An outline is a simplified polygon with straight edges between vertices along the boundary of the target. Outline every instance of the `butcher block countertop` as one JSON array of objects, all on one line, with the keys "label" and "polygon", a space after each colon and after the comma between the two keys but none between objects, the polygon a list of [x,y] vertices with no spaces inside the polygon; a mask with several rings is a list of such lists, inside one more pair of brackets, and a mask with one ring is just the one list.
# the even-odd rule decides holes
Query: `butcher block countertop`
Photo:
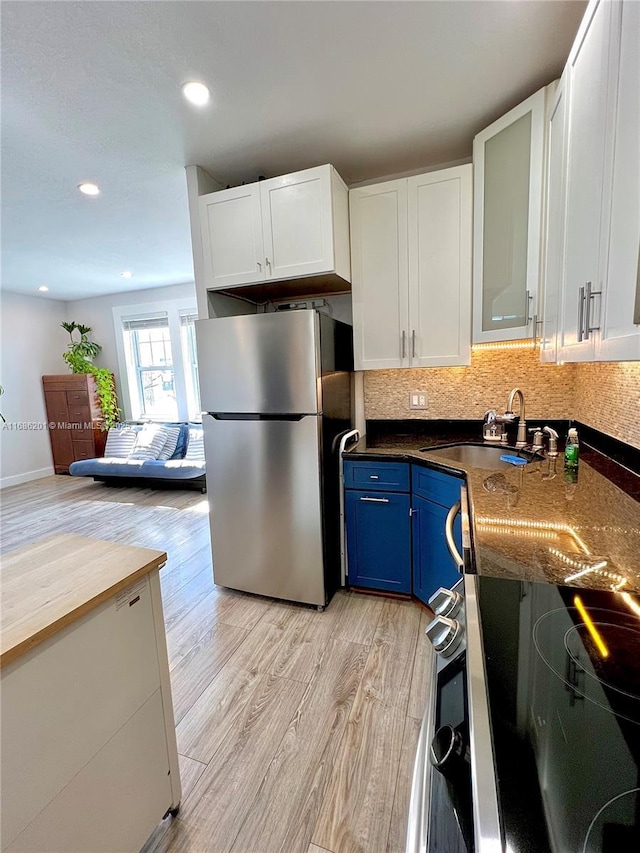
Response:
[{"label": "butcher block countertop", "polygon": [[56,535],[3,555],[0,577],[1,593],[0,622],[0,667],[5,666],[98,606],[166,562],[167,557],[165,552],[114,543],[76,535]]}]

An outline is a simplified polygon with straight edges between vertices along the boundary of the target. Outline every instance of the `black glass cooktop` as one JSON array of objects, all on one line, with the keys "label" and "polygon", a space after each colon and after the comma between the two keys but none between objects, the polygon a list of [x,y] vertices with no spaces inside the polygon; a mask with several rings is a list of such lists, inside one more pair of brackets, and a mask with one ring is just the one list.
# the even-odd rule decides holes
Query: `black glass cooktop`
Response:
[{"label": "black glass cooktop", "polygon": [[511,853],[628,853],[640,851],[640,596],[480,577],[478,589],[498,790],[505,849]]}]

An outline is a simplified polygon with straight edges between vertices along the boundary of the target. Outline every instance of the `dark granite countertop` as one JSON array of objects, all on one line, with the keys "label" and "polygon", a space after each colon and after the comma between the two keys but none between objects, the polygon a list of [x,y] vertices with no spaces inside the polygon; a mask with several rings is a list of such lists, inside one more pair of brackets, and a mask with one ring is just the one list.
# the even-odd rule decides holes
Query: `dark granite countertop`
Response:
[{"label": "dark granite countertop", "polygon": [[582,446],[576,482],[566,481],[562,454],[555,460],[543,459],[518,468],[504,467],[499,470],[472,468],[446,458],[446,448],[425,458],[419,449],[455,442],[480,442],[478,430],[465,429],[420,435],[416,432],[366,436],[347,450],[344,457],[376,459],[400,458],[467,477],[474,556],[477,574],[625,592],[640,592],[640,477],[593,449]]}]

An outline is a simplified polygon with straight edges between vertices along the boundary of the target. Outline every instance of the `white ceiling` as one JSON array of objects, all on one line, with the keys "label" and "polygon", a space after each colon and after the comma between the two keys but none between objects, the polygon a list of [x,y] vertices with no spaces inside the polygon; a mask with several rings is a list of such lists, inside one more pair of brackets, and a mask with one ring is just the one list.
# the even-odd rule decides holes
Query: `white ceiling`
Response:
[{"label": "white ceiling", "polygon": [[[50,286],[49,298],[70,299],[189,281],[193,279],[184,165],[198,163],[225,184],[253,180],[331,161],[348,184],[470,157],[474,133],[560,73],[586,4],[581,0],[445,0],[441,2],[215,2],[6,2],[2,3],[2,287],[35,295],[40,284]],[[213,94],[212,104],[203,110],[191,107],[181,98],[180,85],[191,78],[206,82]],[[99,198],[85,198],[75,188],[81,180],[97,181],[103,191]],[[119,276],[125,268],[136,275],[128,282]]]}]

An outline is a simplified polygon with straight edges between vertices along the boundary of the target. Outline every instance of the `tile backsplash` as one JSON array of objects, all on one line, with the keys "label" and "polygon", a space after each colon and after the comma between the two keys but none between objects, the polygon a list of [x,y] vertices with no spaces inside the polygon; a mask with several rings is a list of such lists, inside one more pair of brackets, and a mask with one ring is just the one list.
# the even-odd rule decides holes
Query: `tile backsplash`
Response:
[{"label": "tile backsplash", "polygon": [[[366,419],[481,419],[488,408],[504,411],[510,390],[516,386],[521,388],[525,396],[527,420],[559,419],[574,418],[640,449],[640,362],[549,365],[540,363],[538,350],[527,349],[475,350],[469,367],[367,371],[364,375],[364,404]],[[409,396],[412,391],[427,393],[429,407],[425,412],[409,409]]]},{"label": "tile backsplash", "polygon": [[575,401],[573,409],[573,417],[599,430],[640,449],[640,362],[626,362],[589,363],[576,365]]},{"label": "tile backsplash", "polygon": [[[466,367],[366,371],[364,377],[365,416],[370,419],[471,419],[482,418],[487,410],[493,408],[504,412],[511,388],[520,387],[525,397],[527,419],[536,418],[563,419],[571,417],[575,369],[573,365],[560,366],[540,364],[538,350],[528,349],[476,350],[472,352],[471,365]],[[426,392],[428,399],[428,409],[424,411],[410,410],[409,395],[412,390]]]}]

